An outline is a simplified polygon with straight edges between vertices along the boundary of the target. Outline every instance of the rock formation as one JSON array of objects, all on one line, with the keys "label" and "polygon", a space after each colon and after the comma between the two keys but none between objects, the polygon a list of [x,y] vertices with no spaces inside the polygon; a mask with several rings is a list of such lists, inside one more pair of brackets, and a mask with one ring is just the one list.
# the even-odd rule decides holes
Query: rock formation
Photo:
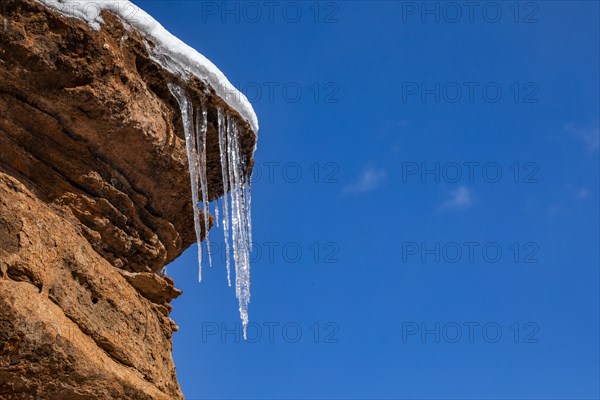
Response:
[{"label": "rock formation", "polygon": [[[195,241],[189,178],[179,106],[166,87],[170,81],[185,87],[193,102],[208,105],[208,172],[209,194],[211,200],[223,195],[217,132],[217,107],[223,107],[232,115],[239,116],[199,78],[186,83],[157,65],[149,56],[141,34],[125,28],[118,18],[106,12],[101,30],[92,30],[86,23],[57,13],[32,0],[2,0],[0,7],[0,399],[182,399],[171,355],[172,333],[178,328],[169,317],[170,301],[181,294],[170,279],[155,274]],[[257,136],[240,116],[241,149],[250,160]]]}]

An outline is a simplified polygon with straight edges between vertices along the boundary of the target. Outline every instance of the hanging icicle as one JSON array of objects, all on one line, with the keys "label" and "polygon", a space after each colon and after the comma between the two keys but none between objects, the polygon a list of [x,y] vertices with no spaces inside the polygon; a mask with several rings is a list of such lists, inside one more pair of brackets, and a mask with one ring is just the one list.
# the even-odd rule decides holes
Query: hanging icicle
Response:
[{"label": "hanging icicle", "polygon": [[[240,316],[242,320],[244,337],[247,338],[248,310],[250,299],[250,256],[252,231],[250,210],[251,202],[251,187],[245,158],[241,157],[239,132],[235,119],[225,114],[223,108],[217,108],[218,133],[223,189],[223,217],[222,222],[224,234],[226,264],[228,285],[231,286],[230,239],[233,249],[233,255],[236,278],[236,296],[238,300]],[[199,204],[201,195],[204,211],[204,225],[205,237],[209,251],[208,258],[212,267],[212,260],[208,236],[209,226],[209,215],[207,167],[207,134],[208,128],[207,111],[204,105],[195,111],[195,125],[192,106],[183,89],[176,85],[169,84],[169,89],[180,105],[185,136],[194,211],[194,222],[198,244],[199,272],[199,280],[202,279],[201,266],[202,260],[200,211]],[[214,212],[218,221],[219,215],[218,207]],[[200,191],[197,183],[200,182]]]},{"label": "hanging icicle", "polygon": [[198,157],[194,137],[194,128],[192,123],[193,117],[191,104],[181,87],[173,84],[168,84],[169,89],[178,102],[181,110],[181,115],[184,131],[188,164],[192,193],[192,201],[194,217],[194,223],[198,248],[199,274],[199,281],[202,281],[202,252],[201,241],[202,243],[199,209],[198,170]]},{"label": "hanging icicle", "polygon": [[222,221],[224,234],[225,252],[228,285],[231,286],[230,269],[230,256],[229,233],[229,216],[227,195],[228,189],[228,172],[227,161],[228,157],[225,116],[222,108],[218,107],[218,133],[222,171],[223,191],[223,219]]},{"label": "hanging icicle", "polygon": [[197,147],[199,155],[199,175],[201,186],[205,232],[205,237],[209,262],[209,266],[212,267],[212,258],[210,248],[210,241],[208,233],[210,228],[209,212],[208,193],[207,170],[207,165],[206,142],[208,124],[207,123],[207,112],[206,108],[203,104],[201,110],[196,110],[196,135]]},{"label": "hanging icicle", "polygon": [[244,198],[246,206],[247,206],[245,215],[246,219],[246,226],[250,251],[252,251],[252,230],[251,207],[251,181],[249,176],[246,176],[246,182],[244,186]]},{"label": "hanging icicle", "polygon": [[218,228],[220,226],[219,221],[219,202],[217,199],[217,205],[215,207],[215,215],[216,227]]},{"label": "hanging icicle", "polygon": [[227,150],[229,165],[228,164],[230,186],[231,214],[231,233],[234,251],[234,257],[236,273],[236,293],[239,303],[240,316],[243,324],[244,338],[246,338],[246,333],[248,321],[248,308],[250,300],[250,275],[249,252],[250,248],[246,228],[246,215],[245,211],[247,208],[243,194],[244,177],[239,148],[239,141],[237,125],[233,118],[227,118],[226,130],[227,138]]}]

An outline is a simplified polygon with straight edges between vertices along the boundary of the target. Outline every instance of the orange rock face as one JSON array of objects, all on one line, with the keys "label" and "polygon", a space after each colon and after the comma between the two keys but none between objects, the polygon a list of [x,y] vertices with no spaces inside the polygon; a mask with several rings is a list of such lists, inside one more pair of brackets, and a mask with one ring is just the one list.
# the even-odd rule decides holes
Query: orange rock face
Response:
[{"label": "orange rock face", "polygon": [[[83,22],[63,16],[31,0],[1,0],[0,15],[0,399],[163,399],[182,398],[171,355],[171,336],[177,325],[169,318],[170,301],[180,294],[171,280],[154,274],[195,241],[187,161],[179,108],[167,87],[169,81],[183,86],[194,103],[208,106],[208,166],[209,198],[214,199],[223,195],[217,135],[217,106],[237,115],[201,81],[183,82],[151,61],[141,35],[125,29],[118,19],[107,13],[101,31],[94,31]],[[242,150],[250,160],[257,137],[240,117]]]}]

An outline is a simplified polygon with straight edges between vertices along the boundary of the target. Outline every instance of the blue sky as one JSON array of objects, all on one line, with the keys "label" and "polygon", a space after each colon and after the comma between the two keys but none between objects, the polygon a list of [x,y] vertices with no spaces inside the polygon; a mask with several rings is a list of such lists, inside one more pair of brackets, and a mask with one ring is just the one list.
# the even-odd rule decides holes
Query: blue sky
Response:
[{"label": "blue sky", "polygon": [[[203,284],[198,284],[194,246],[168,267],[183,295],[174,302],[172,317],[181,328],[174,336],[174,354],[179,382],[187,399],[382,398],[432,399],[497,398],[591,399],[600,397],[599,382],[599,3],[594,1],[481,2],[471,8],[464,2],[279,2],[272,8],[264,2],[135,1],[173,33],[208,57],[251,99],[261,123],[253,192],[254,254],[249,342],[238,340],[240,326],[234,289],[227,287],[224,261],[219,255],[212,270],[205,269]],[[223,246],[222,231],[210,232],[216,251]]]}]

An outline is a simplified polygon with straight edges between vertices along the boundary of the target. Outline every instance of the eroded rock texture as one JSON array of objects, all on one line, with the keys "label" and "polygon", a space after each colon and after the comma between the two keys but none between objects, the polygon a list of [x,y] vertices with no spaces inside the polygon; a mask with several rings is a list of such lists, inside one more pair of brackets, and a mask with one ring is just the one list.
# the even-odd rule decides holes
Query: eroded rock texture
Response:
[{"label": "eroded rock texture", "polygon": [[[171,300],[180,294],[171,280],[154,274],[195,241],[185,145],[178,105],[168,92],[167,82],[182,84],[195,103],[204,102],[209,109],[208,161],[209,197],[213,199],[222,195],[219,153],[216,129],[216,106],[229,107],[199,80],[185,84],[158,66],[149,58],[141,35],[128,30],[113,16],[105,13],[101,31],[94,31],[83,22],[57,14],[32,0],[1,0],[0,7],[0,399],[164,399],[181,398],[171,354],[171,338],[176,326],[169,316]],[[247,124],[240,120],[243,152],[251,159],[256,137]]]}]

